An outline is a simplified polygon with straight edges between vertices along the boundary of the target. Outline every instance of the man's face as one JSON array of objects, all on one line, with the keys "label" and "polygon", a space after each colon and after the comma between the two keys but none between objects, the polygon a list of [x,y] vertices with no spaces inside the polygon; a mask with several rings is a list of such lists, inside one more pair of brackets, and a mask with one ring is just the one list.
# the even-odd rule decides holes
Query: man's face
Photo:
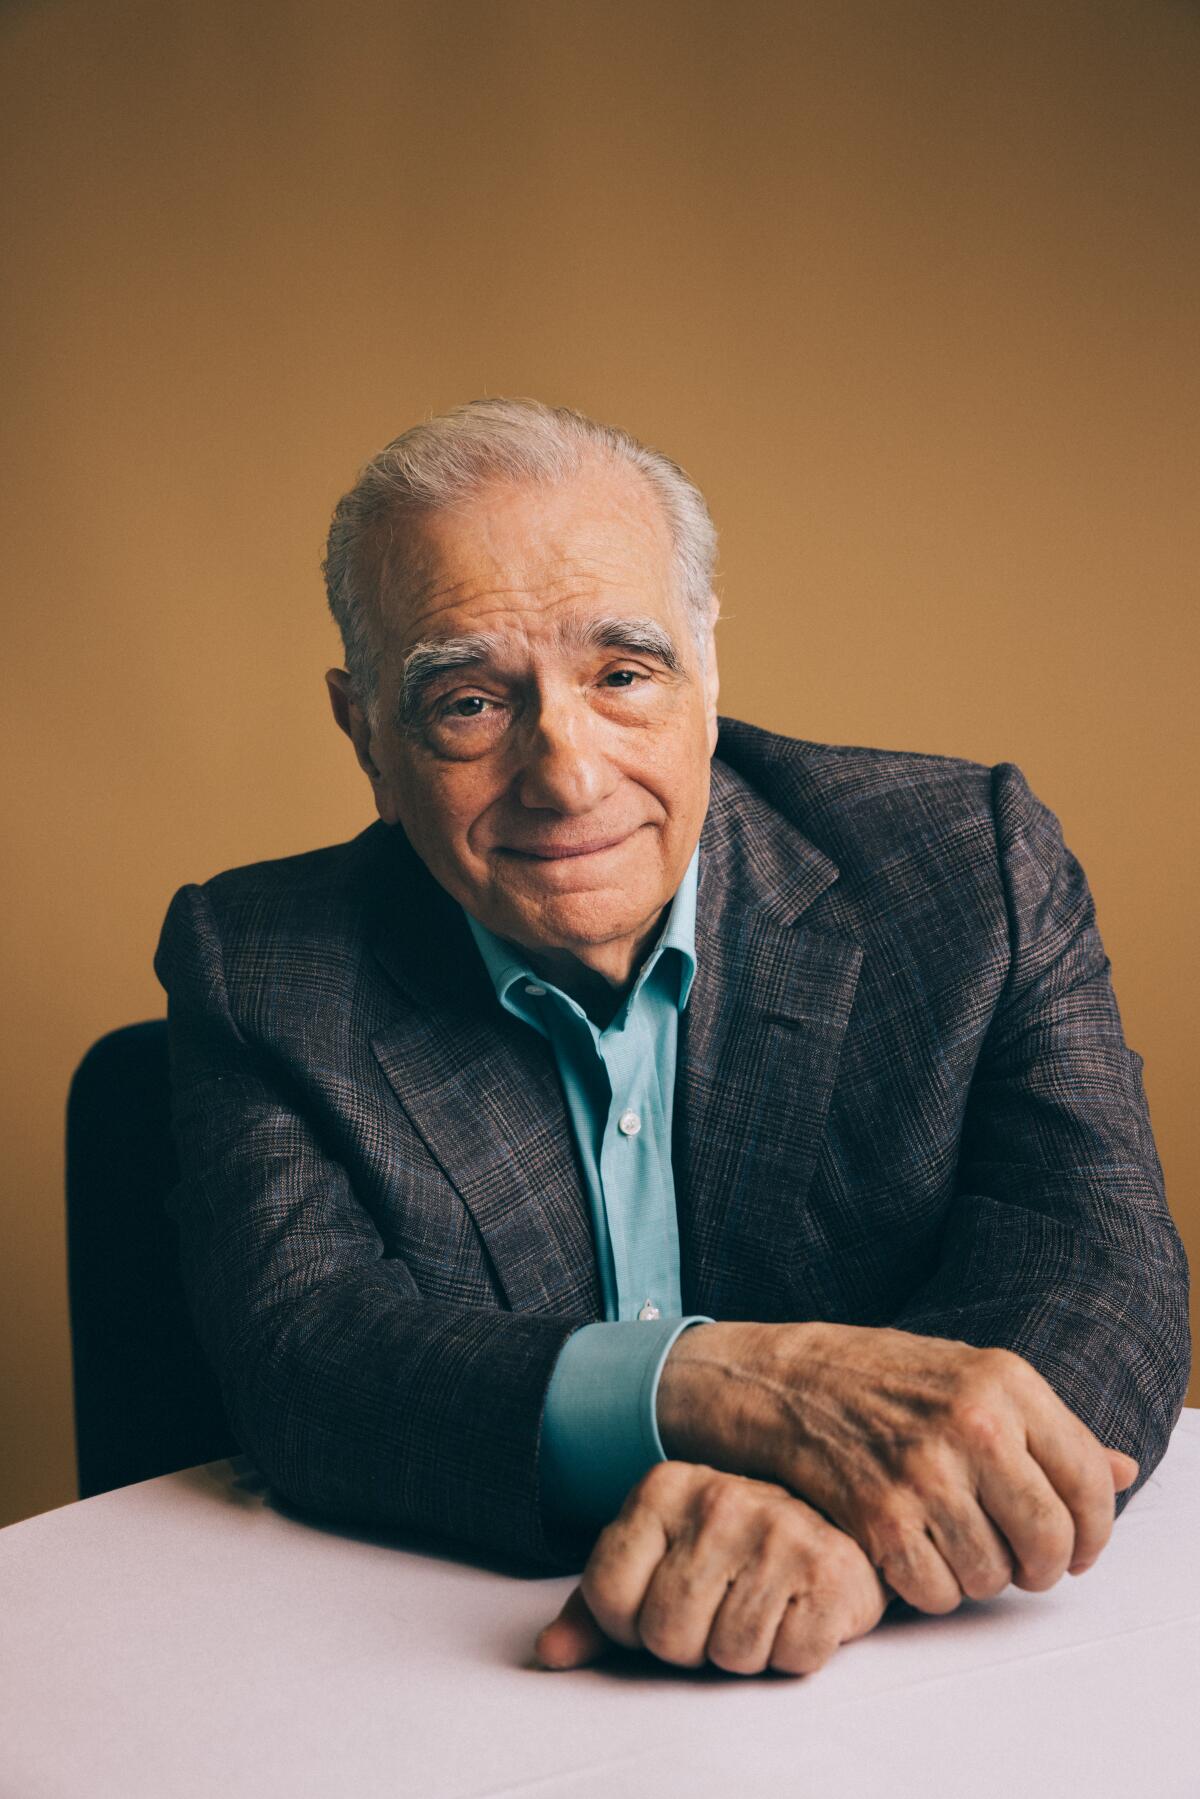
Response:
[{"label": "man's face", "polygon": [[707,809],[710,759],[715,742],[716,673],[710,633],[703,658],[676,584],[669,531],[655,497],[633,470],[598,462],[560,486],[494,485],[455,510],[426,516],[419,543],[430,575],[417,598],[402,602],[383,587],[378,722],[373,732],[331,675],[335,714],[353,738],[385,822],[398,822],[438,882],[486,928],[533,951],[565,952],[614,979],[626,979],[685,872]]}]

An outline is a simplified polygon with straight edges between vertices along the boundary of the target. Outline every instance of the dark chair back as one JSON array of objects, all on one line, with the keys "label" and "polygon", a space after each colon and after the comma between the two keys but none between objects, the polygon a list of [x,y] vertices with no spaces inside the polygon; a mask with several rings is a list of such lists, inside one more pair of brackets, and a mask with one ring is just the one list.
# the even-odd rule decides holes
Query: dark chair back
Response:
[{"label": "dark chair back", "polygon": [[91,1048],[73,1077],[67,1108],[66,1181],[69,1301],[80,1498],[238,1452],[216,1382],[195,1337],[179,1272],[175,1225],[163,1204],[178,1175],[170,1129],[170,1094],[165,1020],[127,1026],[105,1036]]}]

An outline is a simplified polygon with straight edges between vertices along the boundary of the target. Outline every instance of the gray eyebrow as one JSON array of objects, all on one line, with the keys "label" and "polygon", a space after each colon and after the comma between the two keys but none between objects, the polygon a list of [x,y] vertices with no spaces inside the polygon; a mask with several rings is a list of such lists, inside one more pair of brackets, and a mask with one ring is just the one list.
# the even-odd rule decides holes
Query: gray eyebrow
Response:
[{"label": "gray eyebrow", "polygon": [[[498,635],[479,633],[420,642],[405,656],[401,670],[398,718],[402,728],[410,728],[418,721],[425,695],[433,683],[446,673],[503,658],[504,642]],[[589,619],[565,618],[556,633],[563,647],[604,648],[654,656],[673,674],[682,673],[682,662],[672,637],[662,625],[650,618],[613,615]]]},{"label": "gray eyebrow", "polygon": [[655,620],[615,615],[582,621],[576,621],[565,625],[563,635],[584,647],[608,648],[655,656],[671,673],[682,673],[682,663],[676,646],[668,631]]},{"label": "gray eyebrow", "polygon": [[442,674],[483,663],[496,656],[500,649],[500,640],[493,635],[480,633],[453,638],[420,642],[405,656],[401,671],[398,715],[401,726],[411,726],[418,718],[425,693]]}]

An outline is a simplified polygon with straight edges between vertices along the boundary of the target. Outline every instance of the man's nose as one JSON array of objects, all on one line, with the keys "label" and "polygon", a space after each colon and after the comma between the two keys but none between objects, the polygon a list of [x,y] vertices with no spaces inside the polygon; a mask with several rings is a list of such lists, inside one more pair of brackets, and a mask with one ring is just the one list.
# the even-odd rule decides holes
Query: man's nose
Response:
[{"label": "man's nose", "polygon": [[561,699],[543,700],[531,724],[522,755],[522,762],[515,786],[516,798],[528,809],[549,809],[568,814],[583,814],[595,808],[615,786],[617,777],[603,751],[601,722],[596,720],[583,700]]}]

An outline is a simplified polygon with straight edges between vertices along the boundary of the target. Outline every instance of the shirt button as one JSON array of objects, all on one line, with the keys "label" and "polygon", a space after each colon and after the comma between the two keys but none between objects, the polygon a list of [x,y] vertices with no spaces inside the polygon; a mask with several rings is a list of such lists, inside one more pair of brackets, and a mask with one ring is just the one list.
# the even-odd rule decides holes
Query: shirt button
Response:
[{"label": "shirt button", "polygon": [[626,1110],[620,1117],[618,1121],[618,1130],[627,1137],[633,1136],[639,1133],[641,1129],[641,1120],[638,1114],[631,1110]]},{"label": "shirt button", "polygon": [[544,997],[547,991],[545,987],[537,984],[530,983],[525,985],[525,992],[527,996],[537,998]]},{"label": "shirt button", "polygon": [[637,1315],[638,1321],[651,1321],[658,1320],[661,1315],[660,1310],[653,1300],[648,1298],[640,1309]]}]

